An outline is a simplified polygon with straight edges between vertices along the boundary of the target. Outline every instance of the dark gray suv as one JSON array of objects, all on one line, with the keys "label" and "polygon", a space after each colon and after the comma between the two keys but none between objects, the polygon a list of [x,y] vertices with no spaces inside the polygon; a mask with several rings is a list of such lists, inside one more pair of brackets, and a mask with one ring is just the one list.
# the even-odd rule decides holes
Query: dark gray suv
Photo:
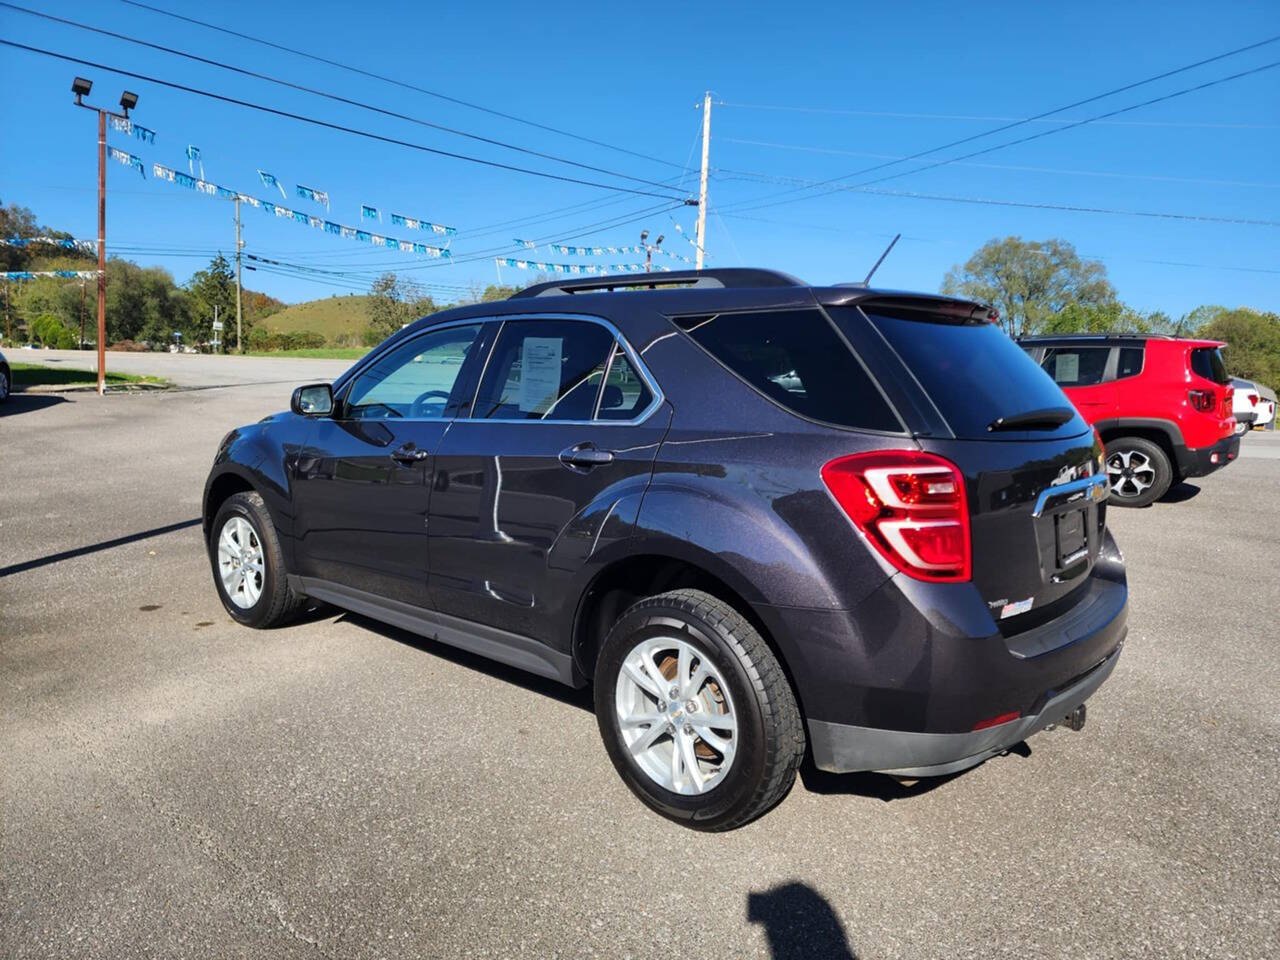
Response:
[{"label": "dark gray suv", "polygon": [[274,626],[314,598],[575,686],[592,684],[603,743],[622,778],[654,811],[698,829],[727,830],[761,815],[785,795],[807,750],[819,769],[935,776],[971,767],[1053,723],[1081,726],[1085,701],[1114,669],[1126,631],[1127,592],[1123,561],[1105,526],[1106,479],[1098,440],[1054,383],[975,303],[854,286],[812,287],[772,270],[716,270],[535,285],[504,302],[463,306],[420,320],[390,338],[333,383],[299,388],[288,411],[231,432],[220,445],[204,494],[204,522],[216,587],[231,617],[253,627]]}]

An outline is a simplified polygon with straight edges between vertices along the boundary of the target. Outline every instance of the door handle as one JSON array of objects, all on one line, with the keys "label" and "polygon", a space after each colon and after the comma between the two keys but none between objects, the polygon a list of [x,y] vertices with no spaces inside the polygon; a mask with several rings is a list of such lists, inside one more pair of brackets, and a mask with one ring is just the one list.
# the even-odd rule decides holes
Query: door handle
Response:
[{"label": "door handle", "polygon": [[612,462],[615,456],[612,451],[598,449],[592,444],[588,442],[578,444],[562,451],[559,455],[560,461],[567,466],[576,468],[587,469]]},{"label": "door handle", "polygon": [[417,448],[413,443],[406,443],[390,454],[391,458],[401,463],[410,464],[420,462],[428,458],[431,454],[427,450]]}]

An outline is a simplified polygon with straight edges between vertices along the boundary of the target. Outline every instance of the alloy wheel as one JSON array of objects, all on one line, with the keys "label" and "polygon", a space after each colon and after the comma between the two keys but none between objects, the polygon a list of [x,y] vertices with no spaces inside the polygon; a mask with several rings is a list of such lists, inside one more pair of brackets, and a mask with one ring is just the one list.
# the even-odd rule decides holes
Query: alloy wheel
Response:
[{"label": "alloy wheel", "polygon": [[1113,494],[1122,498],[1138,497],[1156,482],[1156,470],[1147,455],[1137,450],[1118,450],[1108,456],[1106,464],[1107,473]]},{"label": "alloy wheel", "polygon": [[660,637],[643,640],[624,657],[616,686],[615,709],[622,738],[636,764],[654,782],[675,794],[700,795],[717,786],[728,773],[736,753],[738,728],[733,703],[728,688],[708,656],[684,638]]},{"label": "alloy wheel", "polygon": [[231,516],[225,521],[218,538],[218,570],[226,594],[235,605],[242,609],[250,609],[257,603],[263,593],[265,578],[265,567],[262,543],[251,523],[241,516]]}]

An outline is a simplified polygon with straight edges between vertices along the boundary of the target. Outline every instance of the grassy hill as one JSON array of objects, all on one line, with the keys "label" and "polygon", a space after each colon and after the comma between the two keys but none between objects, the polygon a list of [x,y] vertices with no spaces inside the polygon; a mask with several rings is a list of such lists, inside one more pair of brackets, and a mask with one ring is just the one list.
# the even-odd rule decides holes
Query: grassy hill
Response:
[{"label": "grassy hill", "polygon": [[361,337],[369,322],[369,309],[370,297],[363,294],[325,298],[292,305],[265,318],[262,322],[271,333],[286,333],[308,331],[321,334],[328,343],[342,342],[357,345],[361,343]]}]

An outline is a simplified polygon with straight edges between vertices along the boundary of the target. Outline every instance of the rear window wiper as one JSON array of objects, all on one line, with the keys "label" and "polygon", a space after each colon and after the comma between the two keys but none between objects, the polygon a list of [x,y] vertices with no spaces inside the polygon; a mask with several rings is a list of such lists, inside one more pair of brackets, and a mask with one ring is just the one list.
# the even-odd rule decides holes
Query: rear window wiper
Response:
[{"label": "rear window wiper", "polygon": [[991,432],[1008,430],[1031,429],[1054,429],[1070,421],[1076,415],[1072,408],[1058,407],[1029,411],[1006,417],[1000,417],[988,424],[987,429]]}]

